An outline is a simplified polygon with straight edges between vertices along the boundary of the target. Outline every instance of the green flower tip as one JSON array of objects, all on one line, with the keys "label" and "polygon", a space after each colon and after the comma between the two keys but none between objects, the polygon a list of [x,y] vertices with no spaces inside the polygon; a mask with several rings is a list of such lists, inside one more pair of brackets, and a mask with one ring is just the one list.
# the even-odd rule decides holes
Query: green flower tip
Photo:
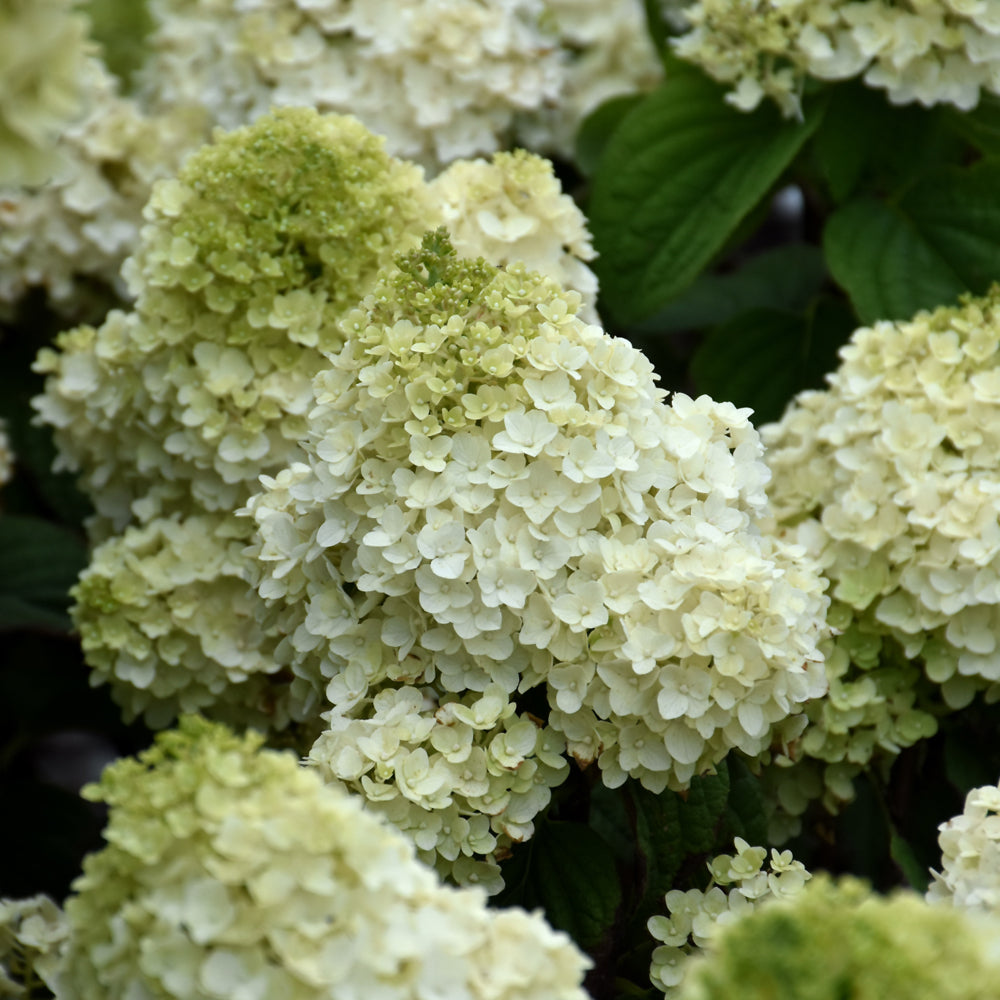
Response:
[{"label": "green flower tip", "polygon": [[899,892],[886,898],[873,893],[866,883],[850,877],[837,881],[820,875],[792,900],[767,905],[721,928],[703,957],[692,963],[677,1000],[776,1000],[884,1000],[889,997],[905,997],[909,1000],[996,1000],[999,966],[989,947],[990,934],[996,935],[996,926],[957,910],[932,906],[913,892]]},{"label": "green flower tip", "polygon": [[146,215],[155,225],[147,230],[136,260],[139,285],[194,293],[216,312],[229,313],[248,298],[269,311],[275,294],[297,289],[319,289],[334,302],[351,302],[361,297],[376,270],[413,230],[428,211],[421,169],[387,155],[382,141],[351,116],[323,115],[308,108],[285,108],[262,117],[253,124],[227,133],[217,132],[214,142],[192,155],[176,178],[156,184]]}]

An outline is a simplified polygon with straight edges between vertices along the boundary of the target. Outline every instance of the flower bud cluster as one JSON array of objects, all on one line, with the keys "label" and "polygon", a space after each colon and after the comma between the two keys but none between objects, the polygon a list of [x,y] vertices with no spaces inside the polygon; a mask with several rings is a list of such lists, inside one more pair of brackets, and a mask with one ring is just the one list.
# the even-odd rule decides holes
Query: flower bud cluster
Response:
[{"label": "flower bud cluster", "polygon": [[1,0],[0,5],[0,185],[40,184],[46,181],[61,167],[56,145],[59,133],[84,111],[89,51],[87,43],[88,22],[70,0]]},{"label": "flower bud cluster", "polygon": [[909,1000],[992,1000],[996,995],[1000,964],[995,945],[998,926],[991,918],[929,905],[916,893],[901,890],[887,897],[875,894],[865,883],[847,877],[837,882],[820,875],[789,899],[772,901],[721,927],[689,966],[677,995],[678,1000],[712,1000],[737,996],[746,1000],[770,1000],[775,997],[793,997],[814,1000],[848,996],[856,1000],[882,1000],[886,997],[905,997]]},{"label": "flower bud cluster", "polygon": [[434,234],[343,321],[347,343],[316,379],[307,460],[262,481],[266,488],[247,505],[258,527],[259,593],[300,622],[291,634],[300,672],[331,677],[326,691],[334,713],[369,719],[376,694],[388,683],[434,687],[438,702],[497,686],[510,698],[544,684],[551,728],[566,737],[569,751],[582,764],[598,759],[606,783],[615,787],[631,775],[653,790],[681,789],[735,746],[752,755],[768,747],[773,729],[825,689],[816,645],[826,626],[822,582],[802,551],[759,533],[767,474],[747,410],[677,394],[668,407],[647,360],[631,346],[578,319],[579,298],[538,274],[456,258],[448,242]]},{"label": "flower bud cluster", "polygon": [[[903,322],[883,322],[858,330],[841,353],[842,362],[826,390],[801,393],[779,423],[761,429],[774,477],[769,492],[780,526],[819,560],[835,598],[829,623],[840,633],[827,656],[830,696],[807,710],[811,722],[797,751],[825,760],[864,765],[876,751],[891,754],[935,732],[935,701],[952,710],[966,706],[979,691],[994,699],[1000,691],[1000,485],[995,458],[1000,445],[1000,291]],[[909,662],[922,664],[922,678]]]},{"label": "flower bud cluster", "polygon": [[742,110],[753,110],[765,96],[774,100],[787,116],[799,114],[801,92],[806,76],[832,81],[861,76],[869,86],[885,90],[893,104],[919,103],[926,106],[947,102],[965,111],[977,106],[981,91],[1000,94],[1000,7],[990,0],[746,0],[697,0],[683,10],[690,30],[676,41],[677,54],[700,65],[713,78],[734,86],[726,99]]},{"label": "flower bud cluster", "polygon": [[936,872],[927,893],[928,901],[958,908],[1000,915],[1000,786],[986,786],[971,790],[966,797],[963,813],[939,826],[939,842],[942,853],[942,872]]},{"label": "flower bud cluster", "polygon": [[40,983],[55,992],[60,960],[69,932],[68,922],[59,907],[47,896],[39,895],[24,899],[0,899],[0,995],[7,997],[25,997],[29,1000]]},{"label": "flower bud cluster", "polygon": [[648,922],[648,929],[655,940],[662,942],[653,952],[650,977],[653,984],[667,996],[676,996],[689,962],[717,933],[720,927],[770,901],[791,899],[800,893],[811,875],[800,862],[793,860],[791,852],[772,849],[768,869],[763,870],[768,851],[762,847],[752,847],[738,836],[734,842],[736,853],[719,855],[708,866],[712,879],[707,890],[670,890],[664,899],[670,916],[653,916]]},{"label": "flower bud cluster", "polygon": [[108,997],[158,997],[167,1000],[274,997],[292,1000],[359,1000],[377,995],[429,1000],[449,995],[485,1000],[586,1000],[580,981],[589,963],[563,933],[551,930],[542,917],[519,910],[489,910],[483,890],[442,887],[431,870],[419,863],[408,840],[363,809],[361,799],[326,785],[291,754],[259,749],[260,735],[239,736],[196,717],[184,717],[178,730],[164,732],[138,759],[119,760],[85,794],[110,806],[105,849],[89,856],[65,908],[71,929],[59,995],[67,1000],[104,1000]]},{"label": "flower bud cluster", "polygon": [[153,108],[203,103],[217,124],[230,129],[275,106],[310,105],[327,112],[352,113],[388,140],[389,151],[434,166],[498,149],[525,116],[542,139],[548,131],[553,138],[538,149],[565,143],[585,114],[611,93],[629,92],[658,74],[657,60],[647,37],[642,3],[635,0],[596,4],[589,0],[515,0],[487,5],[476,0],[368,0],[364,4],[333,0],[217,0],[196,4],[181,0],[156,0],[151,9],[157,24],[149,40],[152,53],[142,74],[142,92]]}]

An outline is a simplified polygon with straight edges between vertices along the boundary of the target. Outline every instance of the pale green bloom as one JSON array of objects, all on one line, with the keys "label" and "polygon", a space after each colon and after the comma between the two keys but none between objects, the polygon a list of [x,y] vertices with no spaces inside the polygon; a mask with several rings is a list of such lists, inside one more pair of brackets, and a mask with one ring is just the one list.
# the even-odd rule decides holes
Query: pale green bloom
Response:
[{"label": "pale green bloom", "polygon": [[185,716],[178,730],[164,732],[139,758],[116,761],[84,795],[110,806],[105,849],[89,856],[65,906],[71,933],[58,994],[64,1000],[106,1000],[110,997],[154,997],[163,1000],[266,1000],[366,1000],[377,995],[429,1000],[447,995],[479,1000],[586,1000],[580,982],[589,962],[562,933],[551,930],[542,917],[519,910],[488,910],[483,890],[446,888],[416,859],[410,842],[363,809],[362,799],[324,785],[317,774],[300,766],[293,754],[260,749],[259,735],[236,736],[222,726]]},{"label": "pale green bloom", "polygon": [[87,41],[88,23],[69,0],[0,0],[0,185],[25,185],[42,183],[50,179],[62,164],[55,148],[59,133],[84,111],[84,96],[89,50]]},{"label": "pale green bloom", "polygon": [[776,996],[786,1000],[884,1000],[889,997],[911,1000],[995,1000],[1000,966],[995,947],[998,925],[990,919],[930,905],[915,893],[902,891],[886,898],[874,894],[860,881],[846,878],[837,883],[826,877],[816,877],[791,900],[771,902],[721,926],[707,944],[703,956],[691,962],[677,995],[678,1000],[773,1000]]}]

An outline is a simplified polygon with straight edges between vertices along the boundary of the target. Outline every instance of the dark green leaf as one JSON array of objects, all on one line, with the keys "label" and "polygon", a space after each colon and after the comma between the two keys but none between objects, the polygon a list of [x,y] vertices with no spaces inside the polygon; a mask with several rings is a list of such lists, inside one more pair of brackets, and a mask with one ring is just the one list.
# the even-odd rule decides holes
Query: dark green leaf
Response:
[{"label": "dark green leaf", "polygon": [[706,854],[716,848],[719,823],[726,807],[730,784],[727,765],[724,761],[718,767],[717,774],[695,778],[687,792],[682,794],[668,791],[656,795],[636,784],[631,788],[636,811],[636,832],[639,848],[646,865],[645,891],[636,916],[641,922],[649,913],[662,909],[662,898],[674,885],[678,873],[689,856]]},{"label": "dark green leaf", "polygon": [[596,171],[605,149],[612,135],[632,108],[642,100],[642,95],[636,94],[615,97],[600,105],[585,118],[577,133],[575,144],[575,163],[584,176],[590,176]]},{"label": "dark green leaf", "polygon": [[850,196],[863,181],[877,190],[896,191],[921,174],[944,164],[961,162],[965,145],[957,138],[945,111],[939,108],[927,109],[916,106],[892,106],[882,92],[853,81],[832,87],[826,113],[812,143],[816,162],[832,198],[839,202]]},{"label": "dark green leaf", "polygon": [[71,626],[66,612],[69,602],[68,592],[87,560],[86,550],[82,541],[72,532],[38,518],[6,515],[0,519],[0,631],[23,628],[36,628],[66,631]]},{"label": "dark green leaf", "polygon": [[712,330],[701,344],[692,361],[691,372],[698,390],[718,399],[753,408],[757,425],[778,419],[793,396],[803,389],[822,385],[823,376],[836,367],[836,351],[847,338],[854,324],[849,311],[834,299],[819,299],[803,314],[766,309],[751,310]]},{"label": "dark green leaf", "polygon": [[693,285],[654,317],[635,328],[638,333],[664,333],[708,327],[723,323],[750,309],[767,307],[797,312],[805,309],[808,303],[819,291],[826,277],[826,268],[822,252],[816,247],[804,243],[773,248],[754,257],[737,270],[726,274],[707,274],[698,278]]},{"label": "dark green leaf", "polygon": [[951,108],[947,109],[947,122],[952,129],[986,155],[1000,155],[1000,96],[981,92],[978,105],[970,111],[964,112]]},{"label": "dark green leaf", "polygon": [[890,839],[890,855],[899,867],[911,888],[922,894],[926,892],[930,879],[929,871],[919,860],[910,845],[898,833],[893,832]]},{"label": "dark green leaf", "polygon": [[505,866],[504,875],[507,887],[497,900],[500,905],[517,904],[529,909],[541,907],[552,925],[567,932],[582,949],[594,949],[612,926],[621,900],[621,890],[614,855],[611,849],[593,829],[582,823],[555,821],[541,821],[536,824],[535,835],[525,848],[513,855],[519,862]]},{"label": "dark green leaf", "polygon": [[728,760],[730,787],[726,808],[726,818],[730,833],[733,837],[740,836],[752,845],[764,845],[768,843],[768,831],[767,814],[759,780],[754,775],[744,761],[732,754]]},{"label": "dark green leaf", "polygon": [[619,323],[636,323],[650,316],[689,285],[725,243],[742,219],[767,195],[818,123],[823,110],[817,105],[807,112],[805,122],[786,122],[775,109],[763,106],[751,114],[740,113],[724,102],[722,88],[707,78],[685,73],[670,79],[633,109],[612,136],[594,179],[589,213],[599,257],[595,264],[602,284],[603,306]]},{"label": "dark green leaf", "polygon": [[963,728],[946,733],[944,747],[944,761],[947,778],[959,793],[964,797],[971,789],[995,783],[997,778],[993,762],[976,743],[966,739],[967,734]]},{"label": "dark green leaf", "polygon": [[885,203],[866,197],[849,202],[830,217],[824,233],[824,247],[832,275],[846,289],[862,322],[907,318],[922,309],[952,302],[965,290],[981,295],[1000,274],[1000,198],[1000,160],[986,160],[967,168],[946,167],[933,172],[909,189],[897,202]]}]

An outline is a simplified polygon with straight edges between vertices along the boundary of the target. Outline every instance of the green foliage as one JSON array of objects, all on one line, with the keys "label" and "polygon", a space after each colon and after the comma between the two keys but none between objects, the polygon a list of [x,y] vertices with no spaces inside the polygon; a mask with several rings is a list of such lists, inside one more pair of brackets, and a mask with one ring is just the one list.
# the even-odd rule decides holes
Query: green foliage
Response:
[{"label": "green foliage", "polygon": [[596,269],[601,281],[604,307],[615,320],[631,324],[647,318],[685,289],[716,255],[744,217],[769,192],[822,119],[822,106],[811,107],[804,123],[787,123],[772,108],[762,108],[751,115],[742,114],[723,103],[721,88],[690,70],[679,72],[630,111],[606,147],[594,180],[589,206],[591,224],[599,254]]}]

